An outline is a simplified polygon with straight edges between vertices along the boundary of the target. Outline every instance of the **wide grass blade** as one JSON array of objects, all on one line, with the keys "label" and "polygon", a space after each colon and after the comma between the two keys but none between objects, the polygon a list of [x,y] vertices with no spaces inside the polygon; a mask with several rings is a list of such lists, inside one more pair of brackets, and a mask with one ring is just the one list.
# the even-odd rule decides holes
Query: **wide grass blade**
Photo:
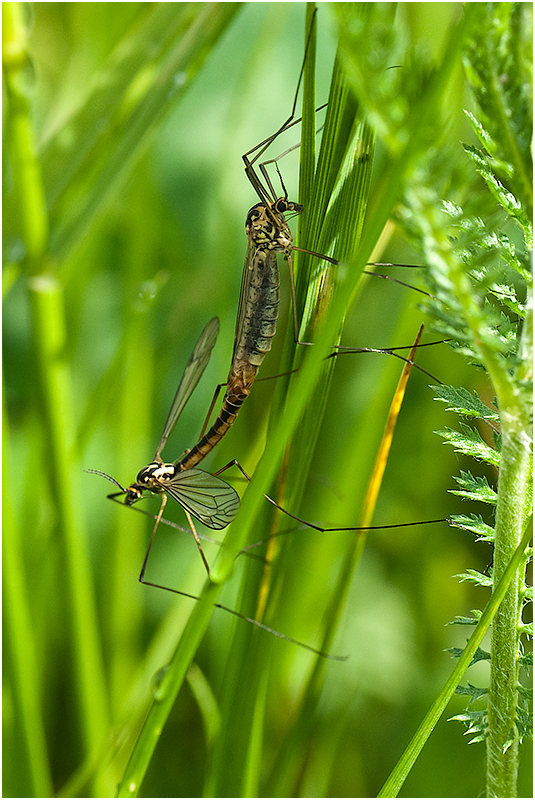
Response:
[{"label": "wide grass blade", "polygon": [[[45,182],[48,187],[51,223],[51,249],[56,257],[67,259],[71,249],[85,239],[98,218],[106,211],[106,206],[119,191],[168,113],[188,88],[208,53],[240,7],[238,3],[213,4],[163,3],[144,7],[135,23],[116,47],[93,81],[83,102],[46,143],[42,154]],[[70,142],[67,152],[64,143],[66,138]]]}]

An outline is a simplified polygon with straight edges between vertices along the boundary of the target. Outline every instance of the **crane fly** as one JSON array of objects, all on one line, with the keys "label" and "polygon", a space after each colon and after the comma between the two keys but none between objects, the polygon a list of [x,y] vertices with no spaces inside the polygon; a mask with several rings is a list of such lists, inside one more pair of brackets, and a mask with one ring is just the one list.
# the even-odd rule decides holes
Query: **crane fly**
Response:
[{"label": "crane fly", "polygon": [[[199,441],[179,463],[180,469],[190,469],[200,462],[216,445],[231,427],[248,395],[266,354],[271,348],[279,312],[280,282],[277,254],[282,254],[289,264],[295,343],[310,344],[299,341],[293,270],[293,238],[285,214],[301,214],[304,206],[290,200],[280,174],[284,196],[277,196],[265,165],[279,159],[257,164],[264,183],[254,166],[270,144],[282,133],[301,120],[294,120],[298,95],[304,70],[312,29],[311,25],[290,118],[272,135],[242,156],[246,174],[260,200],[248,211],[245,228],[248,242],[242,277],[236,322],[234,344],[230,368],[226,382],[218,386],[207,416],[208,421],[221,388],[226,387],[221,410],[209,430],[205,434],[206,422]],[[382,349],[366,348],[340,348],[340,353],[368,352],[385,353],[407,361],[396,350],[410,349],[412,346]],[[315,253],[312,254],[339,266],[340,261]],[[439,380],[418,365],[414,365],[434,380]]]},{"label": "crane fly", "polygon": [[140,576],[142,582],[149,552],[169,495],[181,505],[186,515],[208,575],[209,568],[192,519],[193,516],[211,529],[221,529],[227,526],[235,517],[239,508],[239,497],[234,489],[220,478],[202,470],[184,467],[183,461],[167,463],[162,460],[161,453],[184,408],[201,377],[208,362],[219,331],[219,320],[214,316],[203,330],[186,366],[173,401],[152,461],[139,472],[135,482],[124,489],[113,477],[96,470],[87,470],[105,477],[117,485],[120,491],[107,496],[111,499],[124,498],[123,505],[131,506],[141,500],[146,492],[161,495],[162,500]]},{"label": "crane fly", "polygon": [[[229,430],[248,395],[266,354],[271,348],[279,311],[280,283],[277,254],[282,254],[289,264],[295,343],[310,344],[299,341],[293,270],[293,238],[285,214],[301,214],[304,206],[290,200],[280,174],[284,196],[277,196],[265,165],[279,160],[275,159],[257,164],[264,181],[254,167],[266,149],[282,133],[301,120],[295,120],[295,110],[314,23],[313,19],[305,48],[305,53],[290,116],[276,132],[242,156],[246,174],[260,201],[251,208],[247,215],[245,228],[248,241],[240,291],[231,364],[226,382],[218,386],[207,416],[208,420],[214,407],[219,390],[226,386],[222,407],[215,421],[206,433],[202,433],[199,441],[179,463],[180,469],[189,469],[198,464]],[[407,361],[395,351],[411,348],[411,346],[385,349],[363,348],[341,348],[331,355],[352,352],[368,352],[385,353]],[[338,266],[340,261],[315,253],[311,253]],[[438,379],[426,372],[434,381]]]},{"label": "crane fly", "polygon": [[[302,118],[296,118],[297,103],[317,14],[317,7],[313,14],[305,46],[305,51],[290,114],[280,127],[271,135],[242,155],[246,175],[259,200],[248,212],[246,220],[246,232],[251,243],[251,235],[257,248],[268,248],[272,257],[269,261],[269,269],[273,271],[272,283],[274,292],[278,294],[279,278],[275,253],[282,253],[288,264],[294,335],[294,343],[308,346],[312,343],[300,341],[293,262],[293,252],[297,251],[310,255],[335,266],[343,266],[343,262],[324,254],[295,246],[292,235],[285,216],[287,213],[300,214],[304,211],[304,206],[297,202],[290,201],[277,162],[290,152],[298,148],[300,144],[294,145],[276,157],[262,162],[260,159],[277,138],[302,121]],[[394,351],[412,348],[411,346],[378,349],[342,347],[337,344],[332,346],[342,352],[370,352],[383,353],[404,359]],[[364,274],[391,281],[430,297],[429,293],[417,287],[387,275],[364,269]],[[275,164],[283,192],[281,196],[275,189],[267,168],[268,164]],[[418,269],[416,265],[398,264],[387,262],[369,262],[367,266],[386,267],[402,267]],[[247,274],[245,270],[242,285],[242,296],[246,288]],[[316,112],[328,107],[328,102],[316,109]],[[361,158],[367,161],[369,156],[366,152]]]}]

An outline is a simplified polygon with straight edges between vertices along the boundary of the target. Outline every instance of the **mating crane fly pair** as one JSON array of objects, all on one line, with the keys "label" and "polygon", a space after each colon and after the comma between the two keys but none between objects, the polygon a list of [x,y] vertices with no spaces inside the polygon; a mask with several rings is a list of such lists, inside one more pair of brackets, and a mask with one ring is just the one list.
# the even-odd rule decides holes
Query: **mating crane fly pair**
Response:
[{"label": "mating crane fly pair", "polygon": [[174,399],[152,462],[139,472],[135,483],[124,489],[115,479],[103,472],[90,470],[105,477],[117,485],[121,491],[108,496],[113,499],[124,496],[124,505],[130,506],[142,498],[145,491],[162,495],[162,501],[140,577],[142,581],[148,555],[169,494],[184,508],[208,575],[209,569],[192,517],[213,529],[220,529],[228,525],[236,515],[239,508],[239,497],[230,485],[218,477],[195,467],[216,445],[233,423],[250,389],[275,334],[279,303],[279,278],[276,253],[281,252],[290,257],[293,240],[284,214],[290,211],[300,213],[303,207],[284,198],[261,201],[249,211],[246,224],[248,242],[237,317],[233,355],[221,411],[212,426],[194,447],[174,463],[163,463],[161,453],[185,405],[196,386],[207,364],[219,330],[219,319],[213,318],[203,330],[186,367]]},{"label": "mating crane fly pair", "polygon": [[[138,473],[136,481],[125,488],[111,476],[98,470],[86,470],[104,476],[120,489],[107,497],[127,506],[132,506],[148,492],[159,494],[162,498],[139,579],[143,583],[149,553],[169,495],[181,505],[186,515],[208,575],[210,571],[192,517],[215,530],[224,528],[233,520],[239,510],[240,500],[235,490],[217,475],[238,462],[231,462],[214,475],[197,468],[198,464],[218,443],[232,425],[244,401],[249,394],[259,368],[271,346],[276,327],[279,303],[279,275],[276,253],[283,254],[289,265],[291,281],[294,339],[298,344],[298,331],[292,263],[293,239],[285,215],[289,213],[299,214],[304,210],[300,204],[289,200],[282,180],[283,196],[276,195],[265,165],[278,159],[259,163],[262,154],[279,135],[300,121],[295,119],[295,110],[306,58],[308,42],[290,117],[273,135],[244,155],[245,172],[260,200],[248,213],[246,223],[248,242],[239,299],[233,354],[221,411],[212,425],[192,449],[186,451],[181,458],[172,463],[164,462],[161,453],[179,417],[202,375],[208,362],[219,331],[219,321],[215,316],[204,328],[184,371],[152,461]],[[370,530],[356,527],[323,528],[307,522],[287,512],[266,496],[268,500],[293,519],[319,531],[346,530]],[[370,348],[352,348],[352,352],[382,352],[408,361],[393,351],[397,349],[377,350]],[[280,636],[286,637],[256,621],[245,619]],[[311,254],[336,264],[334,259],[313,252]],[[256,163],[263,177],[264,183],[255,169]],[[238,616],[244,616],[230,609],[225,609]],[[297,643],[317,653],[316,649]],[[168,589],[179,594],[186,594],[177,590]],[[426,524],[419,522],[404,525]],[[377,527],[401,527],[395,525]]]}]

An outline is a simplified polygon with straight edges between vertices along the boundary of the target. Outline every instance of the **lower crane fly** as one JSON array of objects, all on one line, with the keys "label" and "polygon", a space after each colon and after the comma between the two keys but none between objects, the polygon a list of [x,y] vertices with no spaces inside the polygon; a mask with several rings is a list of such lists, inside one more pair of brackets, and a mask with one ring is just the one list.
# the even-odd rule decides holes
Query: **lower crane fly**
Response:
[{"label": "lower crane fly", "polygon": [[[208,362],[219,331],[219,320],[214,316],[203,330],[183,373],[152,462],[139,471],[135,482],[125,488],[113,477],[99,470],[89,469],[84,472],[100,475],[116,485],[121,491],[107,495],[109,499],[119,502],[118,498],[124,497],[123,505],[132,507],[148,492],[161,495],[162,501],[155,522],[139,578],[140,582],[197,600],[196,596],[179,590],[144,581],[144,576],[149,555],[157,528],[162,518],[168,495],[174,498],[182,507],[187,517],[208,575],[210,573],[192,517],[196,518],[208,527],[218,529],[226,527],[236,516],[240,503],[239,496],[231,486],[220,478],[205,471],[186,466],[193,451],[187,451],[180,460],[170,463],[163,462],[161,453],[185,406],[201,377]],[[216,602],[215,607],[222,609],[276,636],[299,646],[319,656],[333,660],[344,661],[348,656],[330,655],[273,629],[261,622]],[[211,448],[207,447],[202,454],[197,448],[193,457],[197,464]]]},{"label": "lower crane fly", "polygon": [[142,499],[146,491],[161,495],[162,500],[140,576],[142,582],[149,552],[169,495],[179,503],[184,510],[208,575],[209,569],[192,517],[196,518],[208,527],[217,530],[226,527],[236,516],[240,503],[238,494],[226,481],[203,470],[188,467],[188,453],[182,459],[171,463],[164,462],[161,453],[186,404],[197,385],[208,362],[219,331],[219,318],[213,317],[202,331],[184,371],[152,461],[139,472],[135,482],[125,488],[114,478],[99,470],[85,470],[91,473],[101,475],[115,484],[121,490],[107,497],[118,502],[117,498],[124,496],[123,505],[130,506]]}]

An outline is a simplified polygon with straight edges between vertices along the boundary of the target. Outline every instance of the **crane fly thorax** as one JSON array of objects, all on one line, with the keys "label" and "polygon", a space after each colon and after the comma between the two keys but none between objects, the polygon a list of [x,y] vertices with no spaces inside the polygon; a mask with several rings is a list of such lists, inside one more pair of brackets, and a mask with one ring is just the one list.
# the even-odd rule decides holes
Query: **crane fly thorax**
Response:
[{"label": "crane fly thorax", "polygon": [[163,483],[176,475],[176,468],[174,464],[166,464],[158,461],[154,461],[142,469],[138,474],[136,481],[131,490],[134,486],[160,494],[163,490]]},{"label": "crane fly thorax", "polygon": [[304,208],[299,204],[291,202],[282,197],[268,205],[262,202],[257,204],[251,208],[247,216],[246,225],[246,233],[252,243],[261,250],[273,250],[279,252],[286,252],[292,245],[292,236],[284,215],[288,210],[299,214]]}]

